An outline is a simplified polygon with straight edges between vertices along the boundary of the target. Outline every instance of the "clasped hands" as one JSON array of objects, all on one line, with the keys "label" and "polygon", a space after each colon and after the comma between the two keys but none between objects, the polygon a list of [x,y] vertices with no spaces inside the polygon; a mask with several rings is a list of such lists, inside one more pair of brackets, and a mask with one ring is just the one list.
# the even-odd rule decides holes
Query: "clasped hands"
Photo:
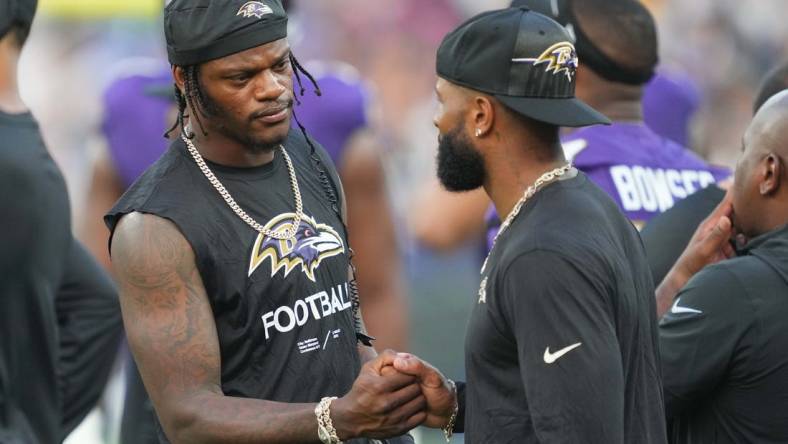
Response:
[{"label": "clasped hands", "polygon": [[402,435],[420,425],[435,428],[441,428],[447,425],[456,405],[456,394],[444,376],[435,368],[413,355],[393,352],[388,349],[364,365],[348,394],[334,401],[331,407],[331,417],[338,436],[343,441],[358,437],[383,439]]}]

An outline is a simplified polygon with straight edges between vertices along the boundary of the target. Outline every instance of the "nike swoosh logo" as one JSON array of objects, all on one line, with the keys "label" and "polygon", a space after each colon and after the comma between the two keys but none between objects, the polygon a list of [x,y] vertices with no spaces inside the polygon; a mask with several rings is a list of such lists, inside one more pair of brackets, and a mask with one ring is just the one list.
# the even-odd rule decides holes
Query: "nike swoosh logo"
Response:
[{"label": "nike swoosh logo", "polygon": [[544,363],[551,364],[569,352],[576,348],[581,346],[581,343],[577,343],[572,345],[571,345],[560,350],[554,353],[550,353],[549,347],[546,348],[544,355]]},{"label": "nike swoosh logo", "polygon": [[680,298],[675,300],[675,302],[670,311],[673,314],[680,314],[689,313],[700,314],[703,312],[699,310],[686,307],[679,306],[679,304]]}]

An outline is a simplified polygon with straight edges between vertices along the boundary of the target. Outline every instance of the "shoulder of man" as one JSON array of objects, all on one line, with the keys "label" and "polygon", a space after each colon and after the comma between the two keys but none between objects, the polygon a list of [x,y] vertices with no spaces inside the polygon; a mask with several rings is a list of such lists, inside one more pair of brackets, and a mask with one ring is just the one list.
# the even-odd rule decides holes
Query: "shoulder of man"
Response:
[{"label": "shoulder of man", "polygon": [[608,308],[609,299],[606,295],[594,269],[581,263],[571,256],[555,249],[533,249],[517,256],[506,262],[491,279],[494,279],[494,296],[486,298],[490,310],[500,312],[509,326],[533,324],[529,328],[541,323],[568,322],[573,320],[595,318],[589,322],[603,324],[609,321]]},{"label": "shoulder of man", "polygon": [[167,187],[168,192],[164,194],[156,193],[162,183],[169,182],[176,183],[182,180],[184,174],[189,174],[185,167],[188,159],[181,153],[176,139],[171,144],[169,149],[135,181],[107,213],[104,218],[105,223],[112,232],[122,216],[134,211],[140,211],[147,212],[149,205],[156,205],[155,199],[160,199],[164,201],[161,205],[170,206],[173,199],[178,199],[178,194],[183,194],[183,200],[190,193],[195,192],[195,188],[184,181],[183,186]]},{"label": "shoulder of man", "polygon": [[579,276],[584,274],[583,264],[576,258],[561,251],[557,248],[546,247],[533,244],[519,250],[511,250],[503,253],[497,268],[496,279],[500,281],[513,283],[517,286],[527,287],[538,282],[541,285],[546,285],[557,276],[552,272],[562,270],[568,274]]}]

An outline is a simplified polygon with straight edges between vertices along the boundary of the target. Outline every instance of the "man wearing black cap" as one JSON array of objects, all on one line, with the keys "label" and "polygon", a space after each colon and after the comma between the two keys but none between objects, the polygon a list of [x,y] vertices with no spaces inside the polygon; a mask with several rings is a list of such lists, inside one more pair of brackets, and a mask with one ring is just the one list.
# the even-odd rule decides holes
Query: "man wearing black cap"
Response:
[{"label": "man wearing black cap", "polygon": [[426,425],[465,431],[469,443],[664,443],[666,437],[659,365],[654,290],[638,233],[603,191],[565,160],[558,134],[560,126],[585,126],[610,121],[574,97],[577,57],[568,32],[555,21],[525,8],[511,8],[475,16],[445,38],[437,54],[439,112],[434,121],[439,130],[438,177],[449,190],[460,191],[484,187],[504,221],[481,273],[481,283],[466,337],[467,385],[459,385],[457,398],[440,373],[409,354],[387,360],[396,370],[418,376],[429,405]]},{"label": "man wearing black cap", "polygon": [[112,281],[71,234],[69,199],[63,177],[43,143],[38,125],[20,98],[17,83],[17,65],[21,50],[29,33],[36,9],[35,0],[0,0],[0,191],[0,280],[0,443],[59,443],[77,426],[99,399],[112,366],[121,331],[119,307]]},{"label": "man wearing black cap", "polygon": [[341,185],[326,153],[302,131],[290,130],[294,73],[300,88],[303,76],[311,78],[292,55],[286,37],[287,16],[278,0],[175,0],[165,8],[165,31],[179,105],[180,136],[160,159],[138,179],[105,218],[112,232],[111,255],[121,289],[124,322],[130,346],[162,427],[161,442],[302,443],[368,442],[366,438],[385,438],[401,434],[424,421],[424,399],[414,377],[393,373],[381,376],[382,358],[372,359],[369,338],[365,336],[350,266]]}]

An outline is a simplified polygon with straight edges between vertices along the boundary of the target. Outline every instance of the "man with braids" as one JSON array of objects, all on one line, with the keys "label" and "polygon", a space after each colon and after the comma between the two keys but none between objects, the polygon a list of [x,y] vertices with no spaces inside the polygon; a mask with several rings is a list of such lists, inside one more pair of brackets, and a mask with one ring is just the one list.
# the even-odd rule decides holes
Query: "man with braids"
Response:
[{"label": "man with braids", "polygon": [[[399,279],[399,254],[379,151],[367,114],[370,106],[370,97],[363,82],[348,65],[322,62],[307,64],[321,87],[322,96],[309,95],[299,96],[298,116],[315,140],[321,143],[337,167],[347,195],[349,233],[355,254],[354,262],[358,268],[358,286],[364,308],[365,322],[371,334],[376,337],[375,345],[378,350],[391,349],[401,350],[407,348],[407,308]],[[93,254],[109,267],[106,230],[101,218],[141,174],[166,151],[170,141],[162,136],[171,125],[174,100],[171,69],[168,64],[152,60],[148,63],[135,63],[133,71],[123,70],[124,74],[109,85],[103,95],[104,112],[101,133],[106,142],[106,151],[96,158],[87,204],[88,214],[84,219],[83,238]],[[133,360],[129,355],[125,369],[126,394],[121,430],[121,444],[140,444],[158,441],[155,429],[155,415]],[[295,2],[282,1],[285,11],[293,11]],[[167,137],[179,137],[174,130]]]},{"label": "man with braids", "polygon": [[105,218],[111,231],[111,257],[121,288],[121,303],[128,340],[159,420],[161,442],[304,443],[364,442],[400,435],[424,421],[424,399],[414,378],[381,370],[383,356],[376,358],[364,330],[349,258],[342,187],[326,153],[301,129],[291,130],[294,72],[300,94],[304,94],[303,78],[312,79],[291,53],[286,36],[287,15],[278,0],[175,0],[165,8],[165,33],[177,91],[180,135],[165,154],[131,187]]}]

